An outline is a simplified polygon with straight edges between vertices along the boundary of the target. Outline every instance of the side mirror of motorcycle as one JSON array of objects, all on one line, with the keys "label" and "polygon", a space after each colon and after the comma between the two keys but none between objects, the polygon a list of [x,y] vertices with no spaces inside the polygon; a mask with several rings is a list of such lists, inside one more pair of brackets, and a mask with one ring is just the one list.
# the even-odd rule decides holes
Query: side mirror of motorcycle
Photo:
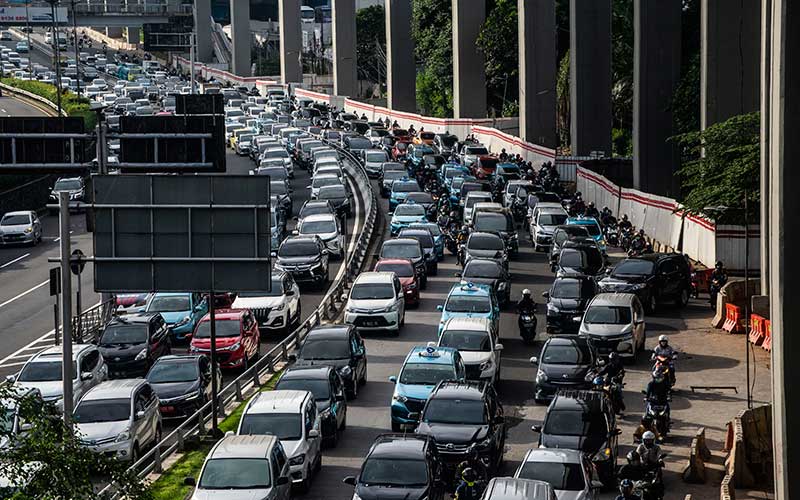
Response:
[{"label": "side mirror of motorcycle", "polygon": [[618,428],[616,428],[613,433],[615,434],[613,435],[621,435],[623,433],[622,429]]},{"label": "side mirror of motorcycle", "polygon": [[612,271],[612,269],[610,268],[606,268],[605,270],[605,274],[608,275],[610,275]]},{"label": "side mirror of motorcycle", "polygon": [[641,393],[645,395],[647,394],[647,391],[645,390],[641,390]]},{"label": "side mirror of motorcycle", "polygon": [[597,480],[592,480],[591,483],[591,488],[595,490],[599,490],[603,488],[604,486],[602,482]]},{"label": "side mirror of motorcycle", "polygon": [[542,292],[542,297],[548,299],[550,296],[549,291],[546,291]]},{"label": "side mirror of motorcycle", "polygon": [[530,358],[530,363],[533,364],[538,364],[538,358],[534,356]]},{"label": "side mirror of motorcycle", "polygon": [[542,426],[540,425],[533,425],[531,428],[532,431],[536,433],[541,433],[542,429]]}]

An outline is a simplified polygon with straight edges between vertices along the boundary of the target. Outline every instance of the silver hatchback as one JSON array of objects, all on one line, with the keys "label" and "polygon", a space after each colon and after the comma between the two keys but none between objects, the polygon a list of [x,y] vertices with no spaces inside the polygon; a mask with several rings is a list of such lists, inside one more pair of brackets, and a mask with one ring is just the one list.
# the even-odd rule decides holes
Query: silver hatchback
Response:
[{"label": "silver hatchback", "polygon": [[646,337],[644,311],[641,303],[635,294],[627,293],[602,293],[595,296],[588,305],[582,319],[579,330],[579,335],[588,338],[600,356],[605,356],[614,351],[618,352],[622,358],[634,362],[638,353],[644,349]]}]

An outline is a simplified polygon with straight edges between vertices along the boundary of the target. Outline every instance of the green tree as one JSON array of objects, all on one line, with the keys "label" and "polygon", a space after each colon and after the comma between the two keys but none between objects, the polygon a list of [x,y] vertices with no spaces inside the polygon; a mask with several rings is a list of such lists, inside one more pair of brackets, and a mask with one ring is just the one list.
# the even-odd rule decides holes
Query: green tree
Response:
[{"label": "green tree", "polygon": [[[152,498],[145,484],[134,474],[127,472],[128,464],[104,456],[93,452],[81,444],[79,437],[67,428],[53,404],[44,402],[41,398],[24,393],[13,386],[5,385],[0,388],[0,398],[3,402],[4,411],[0,417],[0,442],[6,443],[0,450],[0,476],[9,479],[16,491],[13,498],[19,500],[80,500],[97,498],[94,489],[96,479],[114,482],[129,500],[148,500]],[[10,424],[15,414],[7,410],[16,408],[20,420],[29,428],[23,436],[15,435]]]},{"label": "green tree", "polygon": [[356,44],[359,78],[375,83],[385,84],[386,74],[386,46],[385,11],[381,4],[358,10],[356,17],[357,40]]},{"label": "green tree", "polygon": [[614,0],[612,4],[612,109],[613,121],[612,140],[613,154],[617,156],[630,156],[632,152],[633,100],[633,70],[634,48],[633,0]]},{"label": "green tree", "polygon": [[562,150],[570,147],[570,117],[570,54],[567,49],[559,64],[556,86],[557,98],[557,129],[558,145]]},{"label": "green tree", "polygon": [[504,116],[509,116],[506,112],[512,112],[519,107],[513,105],[519,89],[518,27],[517,4],[516,0],[493,0],[486,5],[488,10],[486,20],[480,31],[477,44],[484,54],[485,60],[487,91],[487,102],[490,110],[497,110]]},{"label": "green tree", "polygon": [[418,66],[416,81],[417,106],[421,114],[439,117],[451,117],[453,110],[452,92],[453,82],[452,24],[451,19],[452,9],[451,0],[413,0],[412,35],[415,45],[415,55]]},{"label": "green tree", "polygon": [[[753,113],[735,116],[724,122],[712,125],[705,130],[686,133],[674,138],[682,149],[683,159],[680,173],[684,197],[682,202],[688,212],[697,214],[703,212],[705,207],[714,206],[742,207],[746,194],[751,211],[751,222],[757,221],[760,196],[760,113]],[[718,222],[741,222],[741,214],[737,212],[720,213],[717,218]]]}]

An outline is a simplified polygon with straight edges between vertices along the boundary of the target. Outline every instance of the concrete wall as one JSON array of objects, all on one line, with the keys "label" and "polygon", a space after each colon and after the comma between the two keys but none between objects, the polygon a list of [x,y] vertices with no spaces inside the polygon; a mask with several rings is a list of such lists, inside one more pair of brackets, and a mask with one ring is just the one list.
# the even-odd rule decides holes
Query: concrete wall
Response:
[{"label": "concrete wall", "polygon": [[385,5],[387,48],[387,79],[388,107],[394,110],[412,112],[416,112],[416,71],[413,52],[413,42],[411,36],[411,21],[412,11],[411,0],[386,0]]},{"label": "concrete wall", "polygon": [[534,143],[553,149],[557,146],[556,129],[556,79],[557,73],[555,0],[518,0],[519,89],[519,111],[520,137],[525,141]]},{"label": "concrete wall", "polygon": [[279,0],[280,43],[281,57],[281,75],[283,83],[294,82],[302,82],[302,35],[300,13],[301,0]]},{"label": "concrete wall", "polygon": [[334,83],[334,93],[338,95],[354,96],[357,91],[356,29],[355,0],[332,0],[333,61]]},{"label": "concrete wall", "polygon": [[487,112],[487,96],[485,66],[485,59],[482,52],[477,45],[477,41],[480,30],[485,20],[486,10],[485,0],[452,0],[453,78],[453,106],[455,118],[478,118],[485,117]]},{"label": "concrete wall", "polygon": [[250,9],[250,5],[249,0],[231,0],[231,38],[233,46],[231,66],[231,71],[237,75],[242,76],[250,76],[252,64],[251,55]]},{"label": "concrete wall", "polygon": [[194,0],[194,17],[196,41],[196,60],[202,62],[213,62],[213,48],[211,18],[211,0]]}]

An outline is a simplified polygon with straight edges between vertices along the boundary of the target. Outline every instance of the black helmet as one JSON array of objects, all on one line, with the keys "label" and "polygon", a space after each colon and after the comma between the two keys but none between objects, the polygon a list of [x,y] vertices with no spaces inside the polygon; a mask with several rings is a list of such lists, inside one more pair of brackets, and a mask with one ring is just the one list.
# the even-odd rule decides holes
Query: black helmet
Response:
[{"label": "black helmet", "polygon": [[470,483],[474,482],[477,478],[477,474],[475,472],[471,467],[466,467],[462,472],[462,479],[467,482]]},{"label": "black helmet", "polygon": [[721,269],[725,266],[723,266],[723,262],[721,260],[716,262],[715,267],[717,269]]},{"label": "black helmet", "polygon": [[609,360],[611,361],[616,360],[619,356],[619,355],[616,351],[612,351],[609,355]]},{"label": "black helmet", "polygon": [[628,479],[624,479],[620,482],[619,489],[621,494],[625,495],[629,495],[632,493],[634,485],[633,484],[632,480]]},{"label": "black helmet", "polygon": [[628,219],[628,218],[627,214],[623,214],[622,219],[622,220],[627,221]]},{"label": "black helmet", "polygon": [[595,206],[594,203],[595,202],[589,202],[588,206],[592,208]]}]

